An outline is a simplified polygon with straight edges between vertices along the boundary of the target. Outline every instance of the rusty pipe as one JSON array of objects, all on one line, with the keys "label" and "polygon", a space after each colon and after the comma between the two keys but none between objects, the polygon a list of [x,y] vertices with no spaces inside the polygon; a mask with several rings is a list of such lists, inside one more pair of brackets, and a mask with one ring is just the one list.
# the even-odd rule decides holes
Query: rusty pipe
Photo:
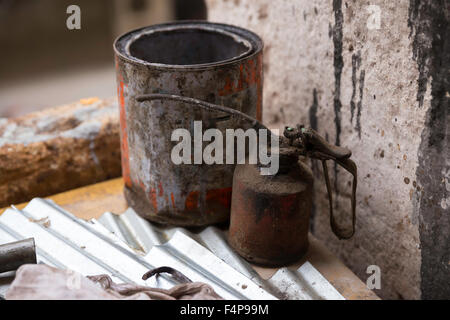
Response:
[{"label": "rusty pipe", "polygon": [[17,270],[21,265],[28,264],[37,264],[35,241],[34,243],[34,238],[27,239],[0,245],[0,273],[4,272]]}]

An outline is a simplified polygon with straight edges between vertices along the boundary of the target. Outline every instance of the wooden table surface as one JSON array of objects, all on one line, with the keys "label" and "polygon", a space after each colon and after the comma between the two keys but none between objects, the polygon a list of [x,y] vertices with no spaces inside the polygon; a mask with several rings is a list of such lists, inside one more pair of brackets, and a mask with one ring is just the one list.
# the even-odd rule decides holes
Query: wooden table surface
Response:
[{"label": "wooden table surface", "polygon": [[[123,193],[123,183],[121,178],[111,180],[72,190],[52,196],[48,197],[60,206],[80,218],[86,219],[97,218],[107,211],[118,214],[122,213],[128,208]],[[364,283],[320,242],[310,234],[309,237],[310,243],[310,247],[306,255],[299,261],[287,267],[297,268],[307,260],[347,299],[379,299],[372,291],[368,289]],[[254,266],[256,270],[262,277],[266,279],[273,275],[277,269]],[[26,203],[15,205],[20,209],[26,206]],[[6,209],[0,209],[0,214]]]}]

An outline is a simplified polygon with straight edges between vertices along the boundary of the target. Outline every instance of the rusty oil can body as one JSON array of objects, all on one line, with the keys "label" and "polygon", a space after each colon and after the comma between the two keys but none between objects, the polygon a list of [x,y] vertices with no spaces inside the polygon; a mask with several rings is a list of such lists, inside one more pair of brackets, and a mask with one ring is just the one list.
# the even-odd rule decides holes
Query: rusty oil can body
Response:
[{"label": "rusty oil can body", "polygon": [[[354,235],[356,218],[355,206],[356,202],[357,172],[356,163],[350,159],[351,151],[344,147],[334,146],[330,144],[314,130],[300,125],[294,127],[286,127],[283,136],[279,136],[281,148],[271,148],[271,153],[277,153],[279,160],[279,170],[273,175],[261,175],[262,164],[251,165],[247,164],[236,166],[234,176],[232,202],[229,235],[228,239],[231,246],[242,256],[249,261],[259,264],[273,266],[281,266],[296,261],[307,251],[309,223],[313,198],[313,175],[311,170],[302,162],[301,157],[320,160],[322,164],[329,203],[331,231],[340,239],[349,239]],[[351,199],[351,228],[338,224],[333,212],[333,204],[331,187],[326,160],[332,160],[347,171],[353,176]]]},{"label": "rusty oil can body", "polygon": [[236,166],[233,183],[232,212],[229,233],[229,241],[231,246],[242,256],[247,260],[254,263],[271,266],[282,265],[295,261],[307,251],[309,223],[313,196],[313,176],[311,170],[300,161],[273,176],[265,176],[260,174],[258,165],[245,164]]},{"label": "rusty oil can body", "polygon": [[[176,142],[171,142],[171,134],[175,128],[185,128],[192,132],[195,119],[210,123],[208,115],[192,108],[182,108],[177,101],[152,102],[152,107],[147,106],[149,102],[137,102],[138,95],[157,93],[174,94],[198,99],[227,106],[245,113],[260,120],[262,116],[262,41],[257,35],[246,30],[228,25],[189,21],[156,25],[132,31],[118,38],[115,43],[117,82],[120,113],[122,163],[122,172],[125,185],[124,193],[129,205],[141,216],[154,222],[184,226],[198,226],[227,221],[230,213],[232,180],[234,165],[201,165],[189,164],[175,165],[171,160],[171,151]],[[233,123],[211,124],[219,129],[233,128]]]}]

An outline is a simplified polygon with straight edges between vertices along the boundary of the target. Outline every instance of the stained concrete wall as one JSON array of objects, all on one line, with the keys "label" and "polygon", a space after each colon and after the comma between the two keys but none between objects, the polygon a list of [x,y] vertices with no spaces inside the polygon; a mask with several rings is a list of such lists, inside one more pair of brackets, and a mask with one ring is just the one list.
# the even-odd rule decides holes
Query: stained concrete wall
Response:
[{"label": "stained concrete wall", "polygon": [[[315,190],[316,203],[311,226],[312,232],[345,261],[361,279],[367,280],[366,267],[377,264],[381,270],[381,290],[375,290],[382,298],[450,298],[450,252],[449,248],[450,218],[449,178],[450,172],[448,139],[449,107],[449,15],[448,1],[408,1],[276,0],[207,0],[208,20],[239,25],[257,32],[265,40],[264,63],[264,122],[272,127],[302,123],[311,126],[333,143],[349,147],[358,166],[357,231],[353,239],[340,242],[332,233],[329,226],[328,206],[322,174],[319,164],[312,164],[317,180]],[[334,205],[342,223],[349,223],[350,175],[330,165],[336,189]]]}]

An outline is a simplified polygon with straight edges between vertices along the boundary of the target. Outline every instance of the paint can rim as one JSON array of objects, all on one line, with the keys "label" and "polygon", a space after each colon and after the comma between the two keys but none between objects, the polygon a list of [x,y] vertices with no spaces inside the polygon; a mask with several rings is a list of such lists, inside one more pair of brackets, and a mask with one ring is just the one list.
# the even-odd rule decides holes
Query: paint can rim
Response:
[{"label": "paint can rim", "polygon": [[[152,25],[129,31],[116,38],[113,46],[117,57],[119,57],[129,63],[158,69],[171,70],[198,70],[213,69],[219,67],[241,62],[243,60],[251,58],[259,54],[263,49],[263,41],[258,35],[246,29],[231,25],[204,21],[194,21],[186,20]],[[150,62],[136,57],[130,54],[130,46],[142,37],[151,34],[158,32],[182,31],[187,29],[204,31],[216,33],[225,36],[232,37],[236,42],[241,43],[249,49],[236,56],[228,59],[216,61],[208,63],[194,64],[170,64]]]}]

